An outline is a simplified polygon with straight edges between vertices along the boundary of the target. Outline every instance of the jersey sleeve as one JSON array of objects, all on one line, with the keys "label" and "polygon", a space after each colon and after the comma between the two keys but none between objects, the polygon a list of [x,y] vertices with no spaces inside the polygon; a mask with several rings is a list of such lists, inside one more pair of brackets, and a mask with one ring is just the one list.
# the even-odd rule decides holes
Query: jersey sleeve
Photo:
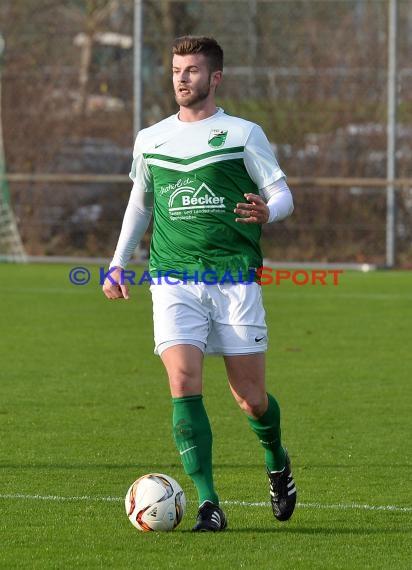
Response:
[{"label": "jersey sleeve", "polygon": [[272,147],[262,129],[258,125],[254,125],[250,133],[245,145],[244,163],[247,171],[250,177],[255,183],[259,189],[263,189],[283,177],[285,177],[285,173],[280,168]]},{"label": "jersey sleeve", "polygon": [[133,153],[133,159],[129,176],[133,182],[133,187],[139,186],[144,192],[153,192],[153,183],[151,173],[144,159],[143,154],[140,132],[136,138]]}]

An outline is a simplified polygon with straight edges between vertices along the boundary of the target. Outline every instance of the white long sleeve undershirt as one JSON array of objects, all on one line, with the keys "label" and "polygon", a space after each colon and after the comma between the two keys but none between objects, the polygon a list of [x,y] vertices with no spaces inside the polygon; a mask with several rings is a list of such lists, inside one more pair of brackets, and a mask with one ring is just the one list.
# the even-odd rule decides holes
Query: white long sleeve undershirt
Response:
[{"label": "white long sleeve undershirt", "polygon": [[[127,265],[149,225],[153,209],[153,193],[149,192],[145,192],[141,185],[135,183],[132,189],[124,217],[120,234],[113,258],[109,267],[119,267],[126,268]],[[284,177],[260,190],[259,192],[266,202],[269,209],[269,218],[267,223],[278,222],[283,220],[292,214],[294,208],[292,195]]]},{"label": "white long sleeve undershirt", "polygon": [[284,176],[282,178],[260,190],[260,195],[264,198],[269,209],[269,216],[268,223],[281,221],[291,215],[294,209],[293,198]]},{"label": "white long sleeve undershirt", "polygon": [[109,267],[126,267],[140,241],[148,228],[152,216],[153,206],[153,193],[149,192],[145,192],[141,185],[134,183],[126,210],[124,216],[121,230],[113,258]]}]

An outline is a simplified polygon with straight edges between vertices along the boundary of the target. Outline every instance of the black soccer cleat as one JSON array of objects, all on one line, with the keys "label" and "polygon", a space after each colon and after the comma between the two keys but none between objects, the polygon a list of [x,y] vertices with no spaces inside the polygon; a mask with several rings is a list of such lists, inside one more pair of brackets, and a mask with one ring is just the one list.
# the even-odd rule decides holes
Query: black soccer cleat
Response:
[{"label": "black soccer cleat", "polygon": [[268,471],[269,485],[270,489],[271,503],[274,517],[281,522],[286,521],[291,517],[295,508],[297,494],[295,484],[291,470],[290,459],[286,450],[286,464],[284,470],[277,472],[272,472]]},{"label": "black soccer cleat", "polygon": [[210,501],[204,501],[200,506],[198,512],[196,524],[191,531],[200,532],[206,532],[210,531],[212,532],[221,531],[225,529],[227,525],[227,520],[223,511],[215,504]]}]

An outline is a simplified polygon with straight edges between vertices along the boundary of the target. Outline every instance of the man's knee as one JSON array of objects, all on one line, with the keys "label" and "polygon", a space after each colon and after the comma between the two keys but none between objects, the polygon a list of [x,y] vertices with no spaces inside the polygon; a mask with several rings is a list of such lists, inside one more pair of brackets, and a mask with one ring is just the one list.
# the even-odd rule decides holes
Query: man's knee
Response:
[{"label": "man's knee", "polygon": [[240,407],[249,417],[258,418],[262,416],[266,411],[268,405],[266,393],[259,394],[253,393],[244,397],[238,397],[237,401]]},{"label": "man's knee", "polygon": [[173,395],[177,395],[185,396],[199,394],[201,387],[201,381],[198,374],[191,370],[183,368],[175,368],[171,371],[168,372],[170,388]]},{"label": "man's knee", "polygon": [[200,394],[202,389],[202,370],[203,354],[199,348],[189,345],[176,345],[165,350],[161,356],[162,360],[167,372],[172,396],[175,397],[182,397]]}]

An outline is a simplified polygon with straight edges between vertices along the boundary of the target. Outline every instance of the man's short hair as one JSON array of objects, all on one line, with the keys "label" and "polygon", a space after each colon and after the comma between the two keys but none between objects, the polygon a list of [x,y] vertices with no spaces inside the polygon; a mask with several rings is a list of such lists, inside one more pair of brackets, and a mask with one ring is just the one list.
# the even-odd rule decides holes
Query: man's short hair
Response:
[{"label": "man's short hair", "polygon": [[203,36],[192,36],[188,35],[186,36],[182,36],[176,39],[173,44],[172,51],[173,55],[179,55],[181,56],[200,53],[204,55],[208,62],[210,71],[219,71],[223,70],[223,50],[214,38]]}]

